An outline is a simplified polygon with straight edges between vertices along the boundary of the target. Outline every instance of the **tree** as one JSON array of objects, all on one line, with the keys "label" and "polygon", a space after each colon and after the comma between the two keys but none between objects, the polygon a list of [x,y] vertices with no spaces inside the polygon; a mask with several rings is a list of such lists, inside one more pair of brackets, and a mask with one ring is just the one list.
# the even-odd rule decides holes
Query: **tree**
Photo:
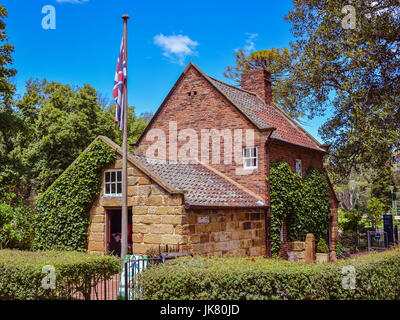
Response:
[{"label": "tree", "polygon": [[366,210],[369,219],[374,221],[374,226],[378,226],[382,223],[381,215],[385,214],[385,205],[378,199],[374,197],[368,201],[367,208],[367,212]]},{"label": "tree", "polygon": [[[13,59],[12,55],[14,51],[14,47],[8,43],[6,43],[0,46],[0,105],[3,106],[8,103],[7,100],[11,97],[14,92],[15,88],[11,81],[12,77],[14,77],[16,73],[16,69],[9,67],[13,63]],[[8,38],[6,32],[6,24],[4,20],[8,15],[7,11],[3,5],[0,5],[0,42],[2,43],[8,41]]]},{"label": "tree", "polygon": [[333,117],[325,123],[320,132],[325,142],[331,143],[334,151],[331,158],[333,166],[338,170],[349,173],[352,167],[365,163],[371,163],[375,168],[389,165],[391,151],[400,143],[400,3],[396,0],[355,0],[350,3],[356,13],[356,21],[354,28],[346,29],[342,26],[342,20],[349,17],[342,13],[342,8],[349,4],[348,0],[296,0],[293,8],[285,18],[292,24],[295,40],[291,45],[293,63],[291,72],[282,85],[287,88],[292,88],[289,97],[293,110],[303,111],[311,117],[318,113],[323,114],[328,107],[333,111]]},{"label": "tree", "polygon": [[293,109],[291,103],[288,103],[289,99],[288,87],[283,86],[284,80],[289,74],[292,68],[291,64],[292,60],[291,54],[287,48],[280,49],[278,48],[270,48],[272,49],[256,51],[248,54],[243,50],[240,50],[235,53],[236,66],[227,66],[224,76],[233,81],[240,86],[241,78],[241,74],[246,71],[259,68],[263,68],[271,73],[272,90],[273,102],[281,107],[288,113],[294,117],[299,117],[300,115],[297,111]]},{"label": "tree", "polygon": [[23,129],[23,124],[18,115],[12,107],[13,101],[13,95],[15,91],[15,87],[13,83],[13,79],[17,71],[12,67],[14,47],[8,42],[5,19],[8,15],[7,11],[3,5],[0,5],[0,41],[2,44],[0,47],[0,202],[4,202],[11,203],[16,201],[18,197],[19,189],[21,185],[20,177],[16,169],[16,164],[10,159],[9,154],[14,149],[14,143],[13,139],[17,132]]},{"label": "tree", "polygon": [[[73,87],[54,82],[32,80],[27,83],[26,94],[15,104],[27,128],[25,134],[18,134],[16,138],[17,144],[11,153],[11,157],[22,164],[20,171],[22,175],[29,183],[33,192],[43,192],[72,162],[97,135],[105,135],[119,143],[122,133],[116,128],[112,106],[103,110],[99,95],[95,89],[86,84],[82,87]],[[130,139],[135,139],[147,123],[142,119],[135,116],[133,107],[129,107],[128,117],[130,126]]]}]

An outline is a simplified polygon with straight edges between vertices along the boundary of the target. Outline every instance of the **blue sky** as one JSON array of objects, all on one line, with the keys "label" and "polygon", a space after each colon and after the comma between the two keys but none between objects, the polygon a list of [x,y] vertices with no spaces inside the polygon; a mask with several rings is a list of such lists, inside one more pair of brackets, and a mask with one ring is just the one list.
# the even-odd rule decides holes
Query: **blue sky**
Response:
[{"label": "blue sky", "polygon": [[[130,15],[128,40],[129,104],[136,106],[137,113],[148,112],[155,112],[188,62],[192,61],[206,73],[223,81],[228,81],[222,76],[227,65],[234,65],[234,49],[260,50],[275,47],[288,47],[292,37],[289,24],[285,22],[283,17],[293,5],[290,0],[274,1],[266,0],[249,2],[232,0],[172,1],[143,1],[121,0],[117,1],[93,0],[2,0],[9,13],[9,17],[6,21],[9,42],[15,46],[14,65],[18,72],[16,79],[17,92],[23,95],[26,81],[32,78],[45,79],[73,85],[91,84],[102,95],[111,99],[114,75],[122,33],[122,14],[126,13]],[[56,11],[56,30],[46,30],[42,29],[42,8],[46,5],[53,5]],[[324,118],[317,118],[302,126],[320,141],[317,131]]]}]

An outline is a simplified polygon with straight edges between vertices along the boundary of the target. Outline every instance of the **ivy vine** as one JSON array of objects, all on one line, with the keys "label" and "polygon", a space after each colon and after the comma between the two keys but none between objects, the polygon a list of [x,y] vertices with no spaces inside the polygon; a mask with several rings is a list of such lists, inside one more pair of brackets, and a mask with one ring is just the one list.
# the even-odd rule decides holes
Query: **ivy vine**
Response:
[{"label": "ivy vine", "polygon": [[329,186],[325,175],[312,167],[308,168],[306,177],[302,179],[299,174],[293,172],[288,164],[282,161],[272,162],[270,168],[270,173],[271,221],[271,236],[272,244],[271,249],[273,256],[277,256],[280,249],[280,233],[283,219],[286,219],[287,225],[288,241],[293,241],[298,240],[298,235],[304,233],[313,233],[317,240],[321,238],[326,239],[328,234],[330,206],[329,199]]},{"label": "ivy vine", "polygon": [[89,220],[89,211],[99,194],[102,177],[101,173],[103,169],[115,161],[116,156],[114,150],[102,141],[98,140],[93,143],[87,150],[78,157],[77,161],[70,166],[36,201],[35,238],[34,249],[51,249],[74,250],[85,251],[87,247]]}]

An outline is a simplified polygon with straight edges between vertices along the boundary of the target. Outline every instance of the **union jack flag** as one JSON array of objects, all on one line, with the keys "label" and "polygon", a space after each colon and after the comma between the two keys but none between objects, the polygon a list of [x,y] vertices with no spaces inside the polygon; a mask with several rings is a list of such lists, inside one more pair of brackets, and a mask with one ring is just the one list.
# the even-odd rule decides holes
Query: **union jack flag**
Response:
[{"label": "union jack flag", "polygon": [[124,46],[124,39],[122,38],[118,60],[115,77],[114,81],[113,96],[116,102],[115,122],[119,127],[121,131],[123,129],[124,109],[124,101],[125,87],[127,75],[127,71],[126,54]]}]

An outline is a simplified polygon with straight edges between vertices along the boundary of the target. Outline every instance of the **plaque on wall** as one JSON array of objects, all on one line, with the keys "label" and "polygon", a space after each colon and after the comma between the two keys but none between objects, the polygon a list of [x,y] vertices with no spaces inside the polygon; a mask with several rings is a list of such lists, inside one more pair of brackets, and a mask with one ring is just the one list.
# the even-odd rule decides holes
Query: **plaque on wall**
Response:
[{"label": "plaque on wall", "polygon": [[197,220],[199,224],[203,224],[211,222],[210,221],[210,220],[209,216],[198,216],[198,219]]}]

